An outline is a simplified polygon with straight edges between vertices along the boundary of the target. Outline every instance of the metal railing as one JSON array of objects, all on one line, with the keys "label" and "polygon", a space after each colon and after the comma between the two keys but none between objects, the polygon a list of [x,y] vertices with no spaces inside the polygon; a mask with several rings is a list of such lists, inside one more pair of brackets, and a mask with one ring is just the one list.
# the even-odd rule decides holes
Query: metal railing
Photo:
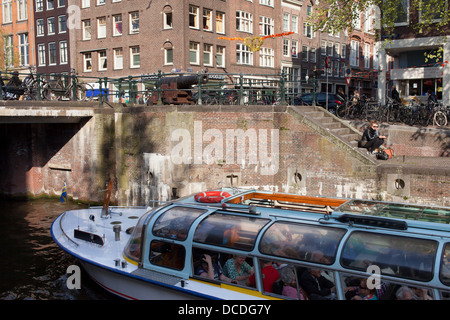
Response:
[{"label": "metal railing", "polygon": [[[287,74],[268,74],[194,73],[165,73],[161,72],[116,78],[80,76],[73,71],[69,73],[53,74],[44,74],[28,72],[18,74],[22,84],[18,86],[10,84],[10,80],[15,74],[10,72],[0,74],[2,87],[0,98],[8,100],[38,100],[81,101],[97,101],[101,104],[108,102],[116,102],[130,104],[235,104],[239,105],[258,104],[294,104],[300,91],[299,87],[306,82],[289,80]],[[189,79],[190,83],[181,87],[173,84],[179,77]]]}]

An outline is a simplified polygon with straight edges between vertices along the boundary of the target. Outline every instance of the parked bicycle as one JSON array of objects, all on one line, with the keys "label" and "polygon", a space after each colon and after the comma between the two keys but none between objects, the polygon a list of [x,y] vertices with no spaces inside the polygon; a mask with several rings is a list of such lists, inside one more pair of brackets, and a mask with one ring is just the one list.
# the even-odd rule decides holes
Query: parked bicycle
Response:
[{"label": "parked bicycle", "polygon": [[[78,75],[73,78],[69,75],[57,75],[56,80],[52,80],[45,83],[42,89],[42,96],[44,100],[65,100],[88,101],[92,101],[93,93],[89,97],[88,92],[94,93],[93,87],[87,83],[80,83]],[[71,70],[71,74],[75,74],[75,70]]]},{"label": "parked bicycle", "polygon": [[450,109],[448,106],[446,107],[441,104],[443,103],[437,103],[434,109],[433,118],[433,123],[440,127],[442,126],[446,126],[448,123],[448,119],[450,115]]}]

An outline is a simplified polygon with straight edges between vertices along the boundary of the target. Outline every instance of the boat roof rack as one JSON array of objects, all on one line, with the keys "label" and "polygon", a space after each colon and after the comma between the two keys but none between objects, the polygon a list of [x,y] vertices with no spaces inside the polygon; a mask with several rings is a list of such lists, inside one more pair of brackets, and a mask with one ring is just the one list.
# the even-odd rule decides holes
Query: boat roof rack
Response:
[{"label": "boat roof rack", "polygon": [[405,221],[395,220],[387,218],[376,217],[370,216],[361,216],[350,214],[344,214],[336,218],[337,221],[344,223],[371,226],[369,227],[383,228],[399,230],[408,230],[408,225]]}]

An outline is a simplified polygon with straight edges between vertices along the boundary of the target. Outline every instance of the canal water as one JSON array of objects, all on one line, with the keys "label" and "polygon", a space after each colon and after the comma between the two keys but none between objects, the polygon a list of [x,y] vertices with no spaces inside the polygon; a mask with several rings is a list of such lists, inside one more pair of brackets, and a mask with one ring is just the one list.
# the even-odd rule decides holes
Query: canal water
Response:
[{"label": "canal water", "polygon": [[51,225],[58,215],[67,210],[87,207],[87,205],[74,202],[61,203],[58,199],[40,199],[24,201],[0,201],[0,300],[99,300],[116,299],[116,297],[105,291],[92,281],[86,273],[82,270],[81,279],[81,289],[68,289],[66,284],[68,276],[67,269],[70,265],[77,264],[76,260],[59,248],[53,241],[50,231]]}]

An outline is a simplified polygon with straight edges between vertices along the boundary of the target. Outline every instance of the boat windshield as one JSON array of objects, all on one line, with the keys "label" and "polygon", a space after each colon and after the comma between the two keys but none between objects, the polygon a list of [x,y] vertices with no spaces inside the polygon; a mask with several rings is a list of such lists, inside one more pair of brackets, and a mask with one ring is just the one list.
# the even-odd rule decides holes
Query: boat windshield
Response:
[{"label": "boat windshield", "polygon": [[259,232],[270,220],[252,217],[248,217],[218,213],[214,213],[203,220],[196,229],[194,236],[194,241],[197,242],[219,246],[249,251],[253,249],[255,244],[256,238]]},{"label": "boat windshield", "polygon": [[141,251],[142,233],[143,227],[149,216],[153,213],[155,209],[147,211],[144,215],[142,215],[132,232],[132,234],[124,250],[124,253],[126,257],[136,262],[139,262],[141,258]]},{"label": "boat windshield", "polygon": [[260,242],[260,250],[262,253],[299,260],[319,263],[329,265],[335,261],[337,248],[339,243],[346,231],[345,229],[300,224],[296,223],[276,222],[265,232]]}]

